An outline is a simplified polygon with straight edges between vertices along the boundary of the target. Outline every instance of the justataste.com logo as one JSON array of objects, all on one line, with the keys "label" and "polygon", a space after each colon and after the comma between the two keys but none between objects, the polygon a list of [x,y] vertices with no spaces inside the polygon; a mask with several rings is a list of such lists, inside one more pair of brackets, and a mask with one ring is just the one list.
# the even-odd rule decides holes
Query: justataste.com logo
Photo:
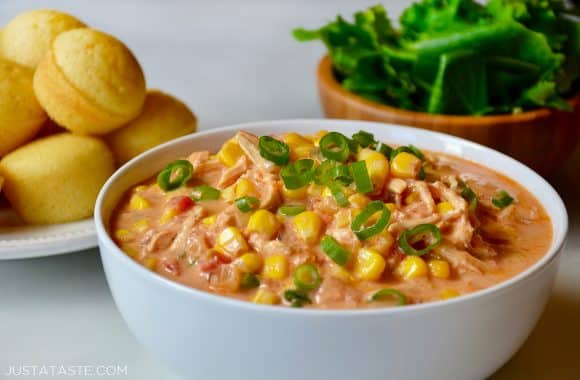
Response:
[{"label": "justataste.com logo", "polygon": [[120,377],[128,375],[128,370],[126,365],[24,365],[9,365],[3,374],[8,378],[13,377],[81,377]]}]

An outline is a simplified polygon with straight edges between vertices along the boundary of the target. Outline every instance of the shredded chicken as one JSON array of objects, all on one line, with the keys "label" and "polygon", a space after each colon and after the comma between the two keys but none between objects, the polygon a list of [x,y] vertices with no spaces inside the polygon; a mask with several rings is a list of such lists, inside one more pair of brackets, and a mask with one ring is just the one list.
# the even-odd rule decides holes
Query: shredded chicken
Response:
[{"label": "shredded chicken", "polygon": [[470,271],[480,273],[491,268],[492,264],[478,259],[466,251],[456,248],[453,244],[443,241],[439,246],[434,249],[435,254],[441,256],[446,260],[457,270],[461,272]]},{"label": "shredded chicken", "polygon": [[405,190],[407,187],[407,183],[405,180],[397,178],[393,178],[391,179],[390,179],[387,185],[387,190],[395,194],[402,194]]},{"label": "shredded chicken", "polygon": [[178,253],[185,252],[188,247],[188,242],[192,236],[192,230],[194,226],[198,223],[201,218],[203,214],[203,208],[197,205],[181,224],[181,226],[174,239],[169,249],[174,252]]},{"label": "shredded chicken", "polygon": [[260,194],[260,208],[270,209],[278,205],[281,201],[280,186],[275,174],[266,172],[260,170],[250,169],[248,172],[248,177],[255,185],[256,189]]},{"label": "shredded chicken", "polygon": [[217,188],[223,189],[231,185],[241,176],[247,171],[249,167],[248,160],[245,156],[242,156],[236,163],[235,165],[225,170],[220,177],[219,181],[217,183]]},{"label": "shredded chicken", "polygon": [[258,137],[252,134],[243,131],[239,131],[235,136],[235,138],[238,143],[240,147],[246,155],[252,162],[255,165],[261,170],[267,172],[276,172],[279,168],[272,162],[263,158],[260,154],[258,142]]}]

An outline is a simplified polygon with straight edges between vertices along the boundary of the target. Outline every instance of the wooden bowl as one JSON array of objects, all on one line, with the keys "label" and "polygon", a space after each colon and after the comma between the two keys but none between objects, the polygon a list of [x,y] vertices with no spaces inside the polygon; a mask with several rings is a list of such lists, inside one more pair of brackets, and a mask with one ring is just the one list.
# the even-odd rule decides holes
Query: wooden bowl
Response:
[{"label": "wooden bowl", "polygon": [[580,138],[580,94],[569,100],[574,110],[570,112],[544,108],[512,115],[472,116],[437,115],[400,109],[369,101],[343,88],[334,75],[330,58],[325,55],[318,65],[317,76],[319,94],[323,109],[326,117],[348,119],[376,121],[405,125],[451,134],[471,140],[508,154],[542,174],[547,175],[561,166],[574,150]]}]

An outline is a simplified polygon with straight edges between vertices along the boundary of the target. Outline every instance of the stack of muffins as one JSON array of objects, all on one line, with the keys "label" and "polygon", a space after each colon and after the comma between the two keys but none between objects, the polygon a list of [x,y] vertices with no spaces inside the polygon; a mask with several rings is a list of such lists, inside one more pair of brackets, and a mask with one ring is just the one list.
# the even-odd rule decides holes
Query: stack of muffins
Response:
[{"label": "stack of muffins", "polygon": [[165,141],[194,132],[197,124],[195,116],[186,105],[174,98],[157,90],[147,90],[142,69],[130,50],[115,37],[89,27],[71,15],[52,10],[35,10],[17,16],[0,31],[0,189],[23,222],[33,224],[62,223],[81,219],[91,216],[98,191],[117,166],[146,150]]}]

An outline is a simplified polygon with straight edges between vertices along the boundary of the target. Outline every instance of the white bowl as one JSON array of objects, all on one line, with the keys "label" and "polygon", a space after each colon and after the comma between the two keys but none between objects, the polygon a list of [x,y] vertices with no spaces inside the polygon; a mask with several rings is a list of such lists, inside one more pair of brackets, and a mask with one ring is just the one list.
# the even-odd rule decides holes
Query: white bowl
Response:
[{"label": "white bowl", "polygon": [[[485,147],[462,139],[418,129],[367,122],[327,120],[297,120],[249,123],[186,136],[146,152],[119,169],[103,187],[96,204],[95,219],[101,255],[107,279],[117,306],[134,335],[152,354],[185,379],[246,379],[261,380],[330,379],[334,380],[373,379],[483,379],[491,374],[510,358],[523,343],[535,325],[548,299],[567,231],[567,214],[561,199],[551,186],[533,171],[509,157]],[[217,148],[240,129],[260,134],[277,134],[288,130],[308,134],[321,129],[338,130],[349,135],[363,129],[374,133],[378,139],[397,144],[413,144],[419,147],[452,154],[476,161],[511,177],[534,193],[552,220],[554,235],[548,252],[537,264],[510,280],[488,289],[447,301],[385,309],[332,311],[265,306],[234,300],[189,288],[164,278],[135,263],[118,248],[108,234],[108,224],[112,211],[122,195],[129,187],[153,175],[168,162],[196,150]]]}]

